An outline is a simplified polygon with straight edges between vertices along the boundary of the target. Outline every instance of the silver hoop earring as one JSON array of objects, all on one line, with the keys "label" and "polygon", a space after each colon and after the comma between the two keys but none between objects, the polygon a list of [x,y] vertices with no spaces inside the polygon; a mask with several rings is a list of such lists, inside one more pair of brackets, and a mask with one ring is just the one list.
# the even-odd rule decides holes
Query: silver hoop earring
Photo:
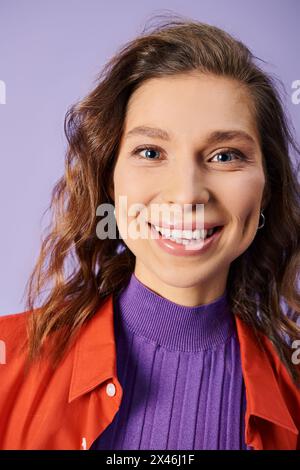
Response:
[{"label": "silver hoop earring", "polygon": [[260,225],[259,224],[258,229],[262,228],[265,224],[265,217],[262,211],[260,215],[262,216],[263,220],[262,225]]}]

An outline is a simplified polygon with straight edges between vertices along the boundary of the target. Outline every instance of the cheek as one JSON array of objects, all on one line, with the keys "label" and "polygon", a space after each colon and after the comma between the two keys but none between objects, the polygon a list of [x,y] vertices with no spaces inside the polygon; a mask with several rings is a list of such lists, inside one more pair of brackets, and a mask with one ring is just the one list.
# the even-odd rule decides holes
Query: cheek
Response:
[{"label": "cheek", "polygon": [[231,247],[231,260],[235,259],[249,247],[255,237],[259,220],[259,216],[265,180],[263,172],[258,171],[248,174],[241,175],[237,178],[232,177],[230,185],[226,188],[223,185],[223,192],[224,196],[223,201],[224,209],[227,211],[231,226],[228,232],[227,245]]},{"label": "cheek", "polygon": [[230,215],[244,222],[251,212],[256,217],[259,209],[262,197],[265,181],[264,175],[262,171],[258,170],[247,173],[231,174],[228,178],[224,178],[218,187],[218,199]]},{"label": "cheek", "polygon": [[116,196],[126,195],[131,202],[143,203],[149,199],[154,191],[155,187],[153,183],[153,175],[149,174],[148,173],[146,168],[142,169],[129,165],[127,165],[122,162],[116,166],[114,176],[114,187]]},{"label": "cheek", "polygon": [[143,221],[140,222],[139,215],[141,212],[145,213],[153,192],[153,179],[141,175],[141,171],[127,165],[123,165],[122,162],[116,166],[114,174],[114,182],[115,202],[117,223],[120,234],[124,241],[132,251],[136,244],[140,242],[138,238],[136,238],[137,234],[146,236],[146,228]]}]

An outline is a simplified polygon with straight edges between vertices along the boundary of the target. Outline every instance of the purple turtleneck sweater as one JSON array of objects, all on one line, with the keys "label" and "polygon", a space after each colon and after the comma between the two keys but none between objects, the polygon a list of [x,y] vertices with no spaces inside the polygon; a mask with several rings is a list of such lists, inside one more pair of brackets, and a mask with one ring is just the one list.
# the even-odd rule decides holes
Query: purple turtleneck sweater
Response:
[{"label": "purple turtleneck sweater", "polygon": [[114,450],[136,450],[141,449],[152,450],[247,449],[244,439],[245,390],[241,367],[239,345],[233,316],[230,310],[226,291],[222,296],[207,304],[191,307],[179,305],[159,295],[141,283],[133,273],[128,283],[114,300],[114,319],[117,356],[117,375],[124,392],[120,407],[113,420],[92,445],[91,449]]}]

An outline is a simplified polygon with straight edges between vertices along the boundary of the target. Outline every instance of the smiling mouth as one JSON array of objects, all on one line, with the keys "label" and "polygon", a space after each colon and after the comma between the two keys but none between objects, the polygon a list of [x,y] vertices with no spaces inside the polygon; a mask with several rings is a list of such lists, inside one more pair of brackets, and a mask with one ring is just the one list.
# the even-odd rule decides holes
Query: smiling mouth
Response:
[{"label": "smiling mouth", "polygon": [[171,236],[172,231],[174,230],[169,231],[168,235],[163,233],[162,232],[162,231],[156,229],[154,225],[148,222],[149,228],[154,230],[159,236],[161,238],[167,239],[175,242],[179,244],[190,244],[199,242],[199,240],[206,240],[212,237],[215,233],[220,231],[222,230],[224,226],[223,225],[219,226],[216,226],[211,229],[207,230],[206,233],[202,232],[197,234],[197,236],[189,237],[188,238],[184,237],[177,237]]}]

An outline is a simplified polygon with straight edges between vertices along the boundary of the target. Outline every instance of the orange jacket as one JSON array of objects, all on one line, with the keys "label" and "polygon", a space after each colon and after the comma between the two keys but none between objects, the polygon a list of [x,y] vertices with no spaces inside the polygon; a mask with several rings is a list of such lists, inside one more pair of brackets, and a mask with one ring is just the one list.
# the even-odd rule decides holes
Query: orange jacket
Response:
[{"label": "orange jacket", "polygon": [[[26,336],[26,321],[30,311],[0,317],[0,337],[2,353],[0,360],[0,449],[42,449],[46,450],[67,449],[89,449],[93,442],[112,421],[120,406],[123,392],[116,373],[116,352],[113,321],[113,299],[111,294],[94,315],[82,328],[76,340],[57,369],[51,369],[46,359],[35,365],[25,377],[23,373],[25,358],[25,353],[21,351],[20,345]],[[300,449],[300,391],[293,383],[284,367],[278,358],[271,342],[263,335],[263,340],[267,347],[267,351],[263,352],[257,343],[252,329],[236,316],[235,318],[241,353],[241,361],[246,390],[247,404],[245,420],[245,442],[256,450],[275,449]]]}]

